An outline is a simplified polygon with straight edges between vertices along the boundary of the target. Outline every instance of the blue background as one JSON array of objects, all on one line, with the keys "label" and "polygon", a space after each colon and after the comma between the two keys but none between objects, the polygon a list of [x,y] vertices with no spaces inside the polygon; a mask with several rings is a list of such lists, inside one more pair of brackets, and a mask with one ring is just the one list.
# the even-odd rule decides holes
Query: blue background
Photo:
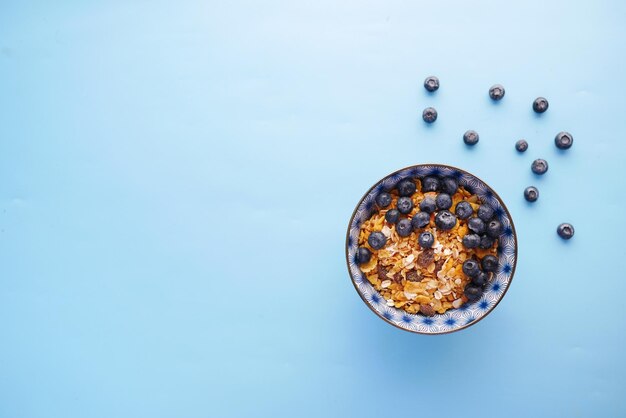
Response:
[{"label": "blue background", "polygon": [[[575,417],[626,416],[626,284],[623,222],[626,72],[626,6],[625,2],[499,1],[449,2],[355,1],[257,2],[69,1],[39,2],[2,0],[0,10],[0,418],[39,417],[234,417],[353,416]],[[461,333],[434,337],[415,335],[391,327],[371,313],[354,291],[345,267],[344,242],[348,219],[362,194],[381,177],[403,166],[427,162],[449,163],[483,177],[503,198],[515,219],[520,244],[517,274],[504,300],[488,318]],[[553,145],[554,134],[565,129],[575,137],[573,149],[560,154]],[[555,228],[563,220],[574,223],[577,235],[568,243],[557,238]],[[548,159],[551,170],[542,178],[533,177],[529,163],[538,156]],[[531,110],[532,99],[541,94],[550,100],[549,112],[537,117]],[[531,183],[540,187],[540,200],[532,207],[523,200],[522,190]],[[433,73],[441,78],[441,89],[431,96],[422,87],[423,78]],[[460,140],[466,128],[480,132],[480,144],[469,150]],[[505,99],[495,105],[486,94],[494,82],[506,86]],[[427,127],[420,119],[422,108],[432,105],[440,112],[436,123]],[[515,153],[514,142],[525,137],[531,146],[525,154]]]}]

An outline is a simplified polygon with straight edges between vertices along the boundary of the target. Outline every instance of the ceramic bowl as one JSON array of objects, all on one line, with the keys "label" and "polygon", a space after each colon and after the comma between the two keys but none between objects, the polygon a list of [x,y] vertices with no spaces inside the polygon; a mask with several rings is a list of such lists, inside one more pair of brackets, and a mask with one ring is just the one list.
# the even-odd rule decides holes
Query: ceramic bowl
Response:
[{"label": "ceramic bowl", "polygon": [[[485,317],[495,308],[505,295],[512,281],[517,261],[517,238],[512,218],[501,198],[485,182],[468,172],[451,166],[438,164],[425,164],[407,167],[390,174],[382,179],[369,189],[357,205],[350,219],[346,240],[346,258],[350,277],[357,292],[368,307],[383,320],[392,325],[407,331],[422,334],[444,334],[464,329],[476,323]],[[361,223],[368,218],[375,209],[375,198],[381,192],[394,188],[399,181],[408,178],[421,178],[428,175],[445,176],[453,176],[469,191],[479,196],[482,201],[491,205],[504,227],[504,233],[500,236],[498,246],[499,268],[487,285],[481,298],[475,302],[465,304],[457,309],[451,309],[444,313],[429,317],[418,314],[410,314],[400,309],[389,307],[379,293],[368,281],[355,262],[355,256],[358,245],[358,236]]]}]

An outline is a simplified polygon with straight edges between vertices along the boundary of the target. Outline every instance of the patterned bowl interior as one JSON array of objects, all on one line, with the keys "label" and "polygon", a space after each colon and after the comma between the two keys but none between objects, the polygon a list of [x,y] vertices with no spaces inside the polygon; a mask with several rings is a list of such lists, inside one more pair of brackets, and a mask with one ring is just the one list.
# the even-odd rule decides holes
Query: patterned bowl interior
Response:
[{"label": "patterned bowl interior", "polygon": [[[513,223],[509,213],[504,204],[493,190],[481,180],[469,173],[453,167],[441,165],[418,165],[402,169],[386,177],[372,187],[360,201],[349,223],[346,252],[349,272],[356,289],[366,304],[379,316],[391,324],[408,331],[426,334],[439,334],[453,332],[467,327],[479,321],[495,308],[506,292],[511,282],[515,270],[517,253],[517,240]],[[452,176],[458,179],[459,183],[471,192],[476,194],[485,202],[489,203],[495,210],[496,215],[504,225],[504,231],[499,240],[498,252],[499,258],[499,269],[486,286],[482,298],[471,304],[464,304],[460,309],[452,309],[443,314],[437,314],[431,317],[407,313],[403,310],[387,306],[386,302],[368,281],[355,262],[355,256],[358,245],[358,236],[361,223],[369,217],[375,208],[375,199],[378,193],[394,188],[398,182],[406,178],[428,176],[426,175]]]}]

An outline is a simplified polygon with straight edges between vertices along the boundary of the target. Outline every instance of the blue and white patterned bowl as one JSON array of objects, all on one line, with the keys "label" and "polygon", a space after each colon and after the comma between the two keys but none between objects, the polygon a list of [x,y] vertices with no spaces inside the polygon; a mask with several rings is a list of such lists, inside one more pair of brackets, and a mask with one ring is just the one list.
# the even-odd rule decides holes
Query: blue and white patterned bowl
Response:
[{"label": "blue and white patterned bowl", "polygon": [[[412,332],[423,334],[445,334],[466,328],[478,322],[493,310],[504,296],[510,285],[515,271],[517,259],[517,237],[511,215],[498,195],[484,182],[475,176],[463,170],[451,166],[436,164],[426,164],[406,167],[387,176],[374,185],[359,202],[350,220],[346,240],[346,256],[349,273],[356,290],[370,309],[385,321],[399,328]],[[355,256],[358,245],[358,237],[361,223],[369,217],[375,208],[375,199],[378,193],[394,188],[397,183],[405,178],[422,177],[429,175],[452,176],[458,179],[460,184],[492,206],[504,226],[504,232],[499,241],[498,253],[499,257],[499,270],[486,286],[484,293],[478,301],[431,317],[407,313],[403,310],[387,306],[385,300],[369,282],[355,262]]]}]

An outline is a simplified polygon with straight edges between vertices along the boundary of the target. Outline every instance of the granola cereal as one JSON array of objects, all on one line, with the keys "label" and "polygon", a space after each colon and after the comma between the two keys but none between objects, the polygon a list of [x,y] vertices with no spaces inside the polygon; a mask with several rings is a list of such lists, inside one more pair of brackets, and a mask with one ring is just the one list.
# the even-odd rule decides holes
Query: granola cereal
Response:
[{"label": "granola cereal", "polygon": [[[389,306],[401,309],[409,313],[430,316],[457,308],[480,297],[483,288],[497,268],[497,254],[498,238],[502,231],[502,226],[495,216],[492,209],[482,202],[479,197],[458,184],[454,178],[427,177],[410,179],[415,187],[403,180],[394,190],[383,192],[372,215],[362,223],[358,239],[359,251],[367,255],[360,260],[360,269]],[[395,227],[401,219],[411,219],[421,211],[420,206],[430,215],[430,221],[425,225],[420,222],[411,222],[413,228],[409,234],[404,229],[400,235]],[[397,222],[389,222],[385,215],[396,208],[399,197],[409,197],[412,201],[412,209],[397,220],[393,217],[387,217]],[[434,242],[418,239],[423,232],[430,232],[434,237]],[[378,240],[373,247],[368,240],[373,232]],[[433,200],[438,204],[433,212],[432,204]],[[471,228],[467,221],[474,217]],[[421,247],[420,242],[426,246],[432,244],[431,248]],[[420,205],[428,197],[428,202]],[[381,242],[380,232],[384,235]]]}]

